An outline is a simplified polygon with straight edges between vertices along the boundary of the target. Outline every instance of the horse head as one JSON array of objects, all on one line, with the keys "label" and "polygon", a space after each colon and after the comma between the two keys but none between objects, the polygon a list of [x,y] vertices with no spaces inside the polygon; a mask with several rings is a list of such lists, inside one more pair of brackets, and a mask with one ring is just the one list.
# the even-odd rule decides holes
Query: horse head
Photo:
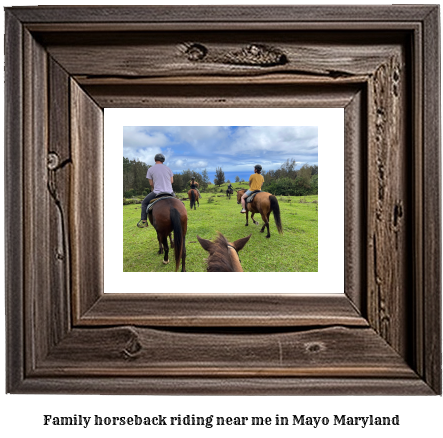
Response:
[{"label": "horse head", "polygon": [[238,254],[241,249],[242,250],[252,235],[239,239],[231,243],[220,233],[214,242],[201,238],[197,234],[197,238],[202,248],[209,252],[209,256],[207,261],[208,265],[207,272],[243,272]]},{"label": "horse head", "polygon": [[245,189],[238,189],[240,190],[236,190],[237,194],[237,204],[240,204],[241,202],[241,198],[246,191]]}]

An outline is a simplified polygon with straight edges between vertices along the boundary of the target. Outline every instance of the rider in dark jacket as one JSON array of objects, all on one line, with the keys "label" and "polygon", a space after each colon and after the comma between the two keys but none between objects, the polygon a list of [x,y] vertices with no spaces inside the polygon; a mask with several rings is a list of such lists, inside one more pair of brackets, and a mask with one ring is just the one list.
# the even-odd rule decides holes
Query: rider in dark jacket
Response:
[{"label": "rider in dark jacket", "polygon": [[197,192],[199,196],[199,198],[202,198],[198,188],[199,184],[196,180],[195,182],[195,177],[192,177],[191,182],[190,180],[190,185],[191,189],[195,189]]}]

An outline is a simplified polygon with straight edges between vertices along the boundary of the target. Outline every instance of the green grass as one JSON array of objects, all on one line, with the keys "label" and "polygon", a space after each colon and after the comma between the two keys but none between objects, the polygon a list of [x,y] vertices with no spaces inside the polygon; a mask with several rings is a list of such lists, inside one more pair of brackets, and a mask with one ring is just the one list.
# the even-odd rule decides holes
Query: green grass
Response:
[{"label": "green grass", "polygon": [[[186,268],[187,272],[206,272],[205,260],[209,254],[200,246],[196,236],[214,240],[219,230],[231,242],[252,233],[252,237],[240,253],[241,264],[245,272],[316,272],[318,268],[318,196],[293,197],[285,196],[277,196],[279,203],[283,228],[283,235],[278,234],[272,212],[270,219],[270,239],[265,239],[266,231],[259,233],[263,223],[259,214],[255,214],[255,218],[261,226],[254,225],[249,217],[249,227],[245,226],[246,219],[244,214],[240,214],[241,207],[237,203],[235,193],[229,201],[225,196],[221,197],[220,189],[225,192],[227,184],[223,184],[215,193],[203,193],[198,210],[189,210],[189,201],[184,201],[188,212],[188,229],[186,237],[186,247],[187,251]],[[124,249],[124,272],[175,272],[175,266],[173,249],[169,254],[170,264],[162,265],[163,256],[157,254],[158,242],[155,230],[151,225],[144,229],[137,228],[136,224],[140,219],[140,204],[123,205]],[[234,183],[235,189],[240,185],[246,187],[247,183]],[[187,195],[177,194],[180,198]],[[212,195],[212,202],[207,202]]]}]

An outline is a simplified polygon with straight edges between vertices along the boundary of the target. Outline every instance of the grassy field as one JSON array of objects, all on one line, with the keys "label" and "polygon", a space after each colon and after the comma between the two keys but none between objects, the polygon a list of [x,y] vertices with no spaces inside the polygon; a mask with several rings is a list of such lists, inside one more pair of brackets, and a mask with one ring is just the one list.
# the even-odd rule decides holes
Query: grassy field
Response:
[{"label": "grassy field", "polygon": [[[240,214],[241,206],[237,204],[236,196],[231,196],[230,200],[224,196],[227,184],[217,187],[216,192],[202,193],[198,210],[189,210],[189,201],[184,201],[188,212],[188,229],[186,237],[186,247],[187,251],[186,268],[187,272],[206,272],[205,260],[209,254],[200,246],[196,236],[211,240],[215,239],[219,230],[231,242],[252,233],[252,237],[240,253],[243,270],[247,272],[316,272],[318,268],[318,196],[295,197],[277,196],[279,203],[283,228],[283,235],[278,234],[272,212],[270,219],[270,239],[265,239],[266,231],[260,234],[260,229],[263,224],[260,215],[254,215],[260,226],[255,226],[249,218],[249,227],[245,226],[246,219],[244,214]],[[162,265],[162,255],[158,255],[158,242],[155,230],[152,226],[142,229],[135,227],[140,218],[140,204],[123,205],[124,249],[124,272],[174,272],[175,267],[173,250],[169,253],[170,264]],[[236,183],[232,186],[246,188],[247,184]],[[180,198],[188,195],[177,194]]]}]

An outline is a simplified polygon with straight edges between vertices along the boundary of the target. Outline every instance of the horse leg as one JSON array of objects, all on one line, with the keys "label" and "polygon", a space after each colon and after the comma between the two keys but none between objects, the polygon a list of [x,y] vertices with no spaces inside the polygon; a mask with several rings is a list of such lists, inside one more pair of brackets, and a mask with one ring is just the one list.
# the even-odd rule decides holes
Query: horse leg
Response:
[{"label": "horse leg", "polygon": [[256,214],[251,212],[251,220],[252,220],[254,224],[258,226],[259,224],[258,222],[254,220],[254,214]]},{"label": "horse leg", "polygon": [[159,244],[159,250],[157,254],[161,255],[162,253],[163,255],[163,249],[162,240],[159,234],[157,232],[157,236]]},{"label": "horse leg", "polygon": [[169,234],[170,246],[172,248],[174,248],[174,240],[172,238],[172,233]]},{"label": "horse leg", "polygon": [[167,264],[169,263],[168,254],[169,252],[168,239],[167,235],[163,237],[162,241],[164,248],[164,255],[163,264]]},{"label": "horse leg", "polygon": [[182,257],[182,271],[180,272],[186,272],[185,266],[186,264],[186,251],[185,240],[185,236],[183,236],[183,240]]},{"label": "horse leg", "polygon": [[268,233],[266,237],[269,238],[270,236],[270,232],[269,225],[270,215],[271,211],[269,211],[267,215],[267,222],[266,224]]},{"label": "horse leg", "polygon": [[262,219],[264,222],[264,224],[259,232],[263,233],[266,226],[267,230],[267,233],[266,238],[269,238],[270,236],[269,223],[269,219],[270,211],[267,215],[263,213],[261,213]]},{"label": "horse leg", "polygon": [[248,226],[248,218],[249,212],[250,211],[246,210],[246,222],[245,226]]}]

